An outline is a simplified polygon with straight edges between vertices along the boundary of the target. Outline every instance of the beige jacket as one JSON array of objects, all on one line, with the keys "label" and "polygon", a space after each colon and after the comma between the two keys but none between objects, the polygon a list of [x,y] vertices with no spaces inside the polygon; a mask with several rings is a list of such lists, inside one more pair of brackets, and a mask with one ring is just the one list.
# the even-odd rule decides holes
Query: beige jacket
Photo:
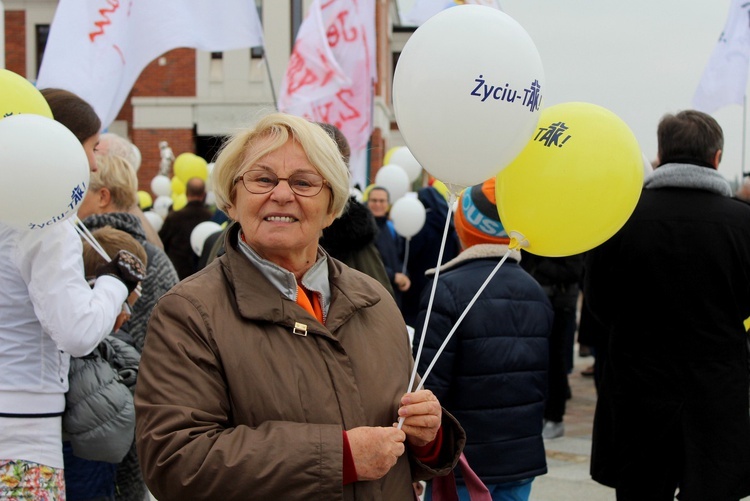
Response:
[{"label": "beige jacket", "polygon": [[[329,270],[332,298],[325,326],[276,290],[250,261],[237,250],[237,227],[228,233],[227,253],[199,273],[181,282],[160,300],[151,317],[136,390],[137,442],[144,477],[152,493],[161,501],[172,499],[247,500],[414,500],[411,482],[447,473],[456,465],[466,436],[456,421],[444,411],[442,464],[439,469],[428,468],[405,453],[385,478],[342,486],[343,464],[342,430],[363,426],[391,426],[397,419],[398,403],[407,386],[413,365],[405,324],[392,298],[376,281],[329,258]],[[297,323],[307,325],[307,336],[294,332]]]}]

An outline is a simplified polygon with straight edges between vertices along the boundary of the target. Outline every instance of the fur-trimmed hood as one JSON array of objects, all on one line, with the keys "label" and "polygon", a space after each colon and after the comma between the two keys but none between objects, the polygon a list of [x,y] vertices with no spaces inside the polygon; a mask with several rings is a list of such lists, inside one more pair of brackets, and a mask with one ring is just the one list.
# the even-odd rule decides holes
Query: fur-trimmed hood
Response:
[{"label": "fur-trimmed hood", "polygon": [[[504,244],[479,244],[470,247],[462,251],[458,256],[443,264],[440,268],[441,272],[448,270],[468,260],[488,258],[502,258],[509,250],[509,246]],[[521,253],[518,249],[510,250],[509,259],[513,259],[517,262],[521,262]],[[435,268],[431,268],[424,273],[429,276],[434,275],[436,270]]]}]

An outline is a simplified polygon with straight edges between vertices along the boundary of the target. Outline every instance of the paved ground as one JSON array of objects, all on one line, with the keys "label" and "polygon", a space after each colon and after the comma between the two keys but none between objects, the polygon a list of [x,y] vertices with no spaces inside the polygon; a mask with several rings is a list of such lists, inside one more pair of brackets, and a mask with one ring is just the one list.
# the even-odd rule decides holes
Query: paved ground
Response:
[{"label": "paved ground", "polygon": [[565,420],[565,434],[562,438],[545,441],[549,472],[545,475],[537,478],[532,485],[531,501],[615,501],[615,491],[591,480],[589,471],[591,448],[591,435],[596,396],[593,377],[584,377],[579,373],[594,361],[591,357],[576,357],[574,371],[569,377],[573,397],[567,402]]}]

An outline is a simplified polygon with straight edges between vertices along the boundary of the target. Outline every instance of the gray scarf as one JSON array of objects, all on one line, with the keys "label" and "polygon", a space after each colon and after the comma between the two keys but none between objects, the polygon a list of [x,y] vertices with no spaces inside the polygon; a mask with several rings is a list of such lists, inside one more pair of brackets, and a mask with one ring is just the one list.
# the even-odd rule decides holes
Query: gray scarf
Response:
[{"label": "gray scarf", "polygon": [[723,196],[731,197],[733,193],[729,182],[720,174],[716,170],[706,167],[688,164],[678,164],[674,163],[660,166],[651,173],[644,183],[644,189],[651,189],[671,187],[701,189],[713,192]]}]

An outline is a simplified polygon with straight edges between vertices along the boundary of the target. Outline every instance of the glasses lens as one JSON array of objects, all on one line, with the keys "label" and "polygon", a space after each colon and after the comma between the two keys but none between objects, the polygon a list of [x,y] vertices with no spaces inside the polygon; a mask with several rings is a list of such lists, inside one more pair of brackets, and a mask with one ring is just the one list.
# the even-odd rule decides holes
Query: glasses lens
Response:
[{"label": "glasses lens", "polygon": [[317,174],[308,172],[300,172],[291,175],[288,179],[288,182],[293,192],[301,196],[312,196],[316,195],[321,191],[323,184],[323,177]]},{"label": "glasses lens", "polygon": [[250,170],[243,175],[243,182],[247,190],[252,193],[259,194],[263,194],[269,192],[277,185],[279,181],[277,176],[271,172],[262,170]]},{"label": "glasses lens", "polygon": [[245,187],[250,193],[259,194],[264,194],[273,190],[281,180],[286,180],[294,193],[298,195],[308,197],[317,195],[322,189],[324,182],[323,177],[318,174],[310,172],[300,172],[292,174],[289,178],[278,178],[274,173],[264,170],[250,170],[242,175],[242,180]]}]

